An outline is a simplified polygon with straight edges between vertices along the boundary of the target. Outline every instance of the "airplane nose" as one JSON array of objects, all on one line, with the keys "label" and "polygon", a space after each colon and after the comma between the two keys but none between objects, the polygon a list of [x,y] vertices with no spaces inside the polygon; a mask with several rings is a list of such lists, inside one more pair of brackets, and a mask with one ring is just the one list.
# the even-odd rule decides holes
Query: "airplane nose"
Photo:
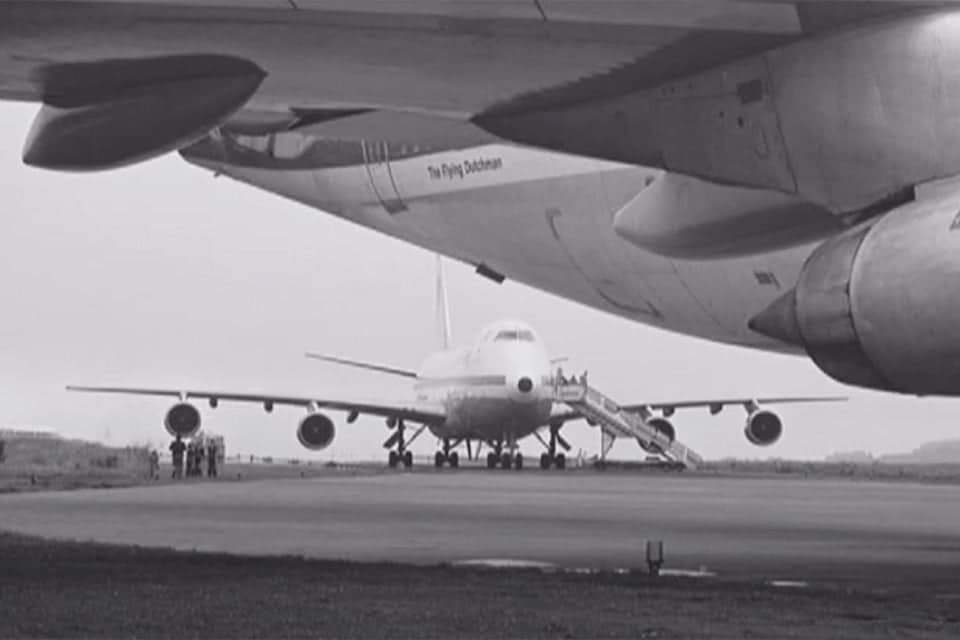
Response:
[{"label": "airplane nose", "polygon": [[522,377],[518,382],[517,387],[520,392],[525,394],[531,392],[533,388],[533,381],[528,377]]}]

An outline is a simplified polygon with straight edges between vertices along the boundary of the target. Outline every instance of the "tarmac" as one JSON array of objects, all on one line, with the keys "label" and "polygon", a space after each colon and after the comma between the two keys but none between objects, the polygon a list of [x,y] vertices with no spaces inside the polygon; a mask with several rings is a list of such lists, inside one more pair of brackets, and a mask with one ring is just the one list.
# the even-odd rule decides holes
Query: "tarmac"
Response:
[{"label": "tarmac", "polygon": [[645,540],[663,540],[668,569],[759,575],[775,580],[833,579],[880,572],[895,575],[960,566],[960,488],[951,485],[768,477],[758,478],[587,472],[494,472],[465,470],[383,473],[368,475],[333,474],[319,478],[248,481],[192,482],[120,489],[0,495],[0,529],[42,537],[254,555],[293,555],[327,559],[428,564],[446,563],[537,564],[569,568],[607,570],[644,566]]}]

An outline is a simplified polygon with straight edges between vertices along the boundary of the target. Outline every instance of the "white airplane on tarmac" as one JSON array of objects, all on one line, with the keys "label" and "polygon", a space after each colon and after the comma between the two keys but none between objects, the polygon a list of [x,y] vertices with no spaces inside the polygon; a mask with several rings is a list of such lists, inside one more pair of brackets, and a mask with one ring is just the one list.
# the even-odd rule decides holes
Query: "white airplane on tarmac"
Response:
[{"label": "white airplane on tarmac", "polygon": [[825,373],[848,384],[918,395],[960,395],[960,279],[950,276],[960,271],[960,81],[960,1],[951,0],[350,0],[0,0],[0,99],[41,103],[22,155],[29,165],[53,170],[90,171],[130,165],[177,149],[193,163],[466,262],[493,279],[510,278],[642,323],[727,343],[809,355]]},{"label": "white airplane on tarmac", "polygon": [[[678,408],[707,407],[714,415],[727,405],[741,405],[747,410],[746,436],[754,445],[772,445],[782,434],[782,420],[763,405],[777,403],[831,401],[839,398],[745,398],[628,405],[618,405],[587,385],[586,379],[565,379],[534,329],[521,321],[503,320],[485,327],[471,347],[450,348],[450,322],[442,266],[438,257],[436,312],[442,350],[429,356],[417,371],[311,353],[307,357],[412,379],[414,398],[407,402],[363,401],[319,395],[306,397],[270,394],[106,386],[68,386],[71,391],[167,396],[179,399],[167,413],[163,424],[171,436],[191,437],[201,429],[201,412],[189,401],[203,398],[215,409],[220,401],[259,402],[269,412],[277,405],[300,406],[308,411],[297,427],[298,441],[309,450],[322,450],[334,442],[335,424],[321,409],[346,411],[351,424],[362,414],[385,417],[393,433],[385,443],[391,467],[414,464],[409,446],[426,428],[442,442],[435,456],[435,466],[459,467],[458,445],[466,443],[468,457],[472,457],[470,442],[487,443],[491,450],[487,456],[487,468],[522,468],[524,460],[517,447],[518,441],[534,434],[547,450],[540,456],[540,468],[565,467],[565,456],[557,447],[570,448],[559,432],[566,422],[583,418],[603,431],[607,448],[615,437],[634,437],[644,449],[682,465],[695,466],[700,457],[675,440],[676,431],[668,418]],[[405,436],[408,422],[420,426],[409,439]],[[539,430],[549,428],[549,441],[539,436]]]}]

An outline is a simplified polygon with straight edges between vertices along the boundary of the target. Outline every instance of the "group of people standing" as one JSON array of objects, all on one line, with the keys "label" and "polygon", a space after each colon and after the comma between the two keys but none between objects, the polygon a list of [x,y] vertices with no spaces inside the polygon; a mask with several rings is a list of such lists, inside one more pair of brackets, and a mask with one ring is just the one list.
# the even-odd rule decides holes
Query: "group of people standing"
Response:
[{"label": "group of people standing", "polygon": [[186,465],[186,477],[202,477],[204,473],[203,468],[206,460],[206,475],[211,478],[216,477],[218,473],[217,465],[219,452],[216,441],[210,440],[205,443],[201,440],[193,440],[185,444],[179,434],[169,447],[172,456],[173,464],[172,478],[179,479],[184,478],[184,469]]}]

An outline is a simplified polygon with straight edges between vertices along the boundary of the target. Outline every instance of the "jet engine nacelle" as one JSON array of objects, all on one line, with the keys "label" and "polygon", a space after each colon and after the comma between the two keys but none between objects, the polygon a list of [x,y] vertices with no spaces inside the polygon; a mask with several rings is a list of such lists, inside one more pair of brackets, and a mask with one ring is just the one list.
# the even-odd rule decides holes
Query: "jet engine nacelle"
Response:
[{"label": "jet engine nacelle", "polygon": [[24,161],[31,166],[68,171],[94,171],[130,165],[182,147],[200,138],[222,123],[245,104],[256,91],[265,77],[265,72],[252,62],[234,57],[215,55],[180,55],[130,60],[125,59],[48,66],[37,79],[44,89],[44,105],[36,117],[24,149]]},{"label": "jet engine nacelle", "polygon": [[297,437],[301,445],[310,450],[317,451],[325,449],[332,443],[335,437],[335,427],[333,422],[326,414],[316,412],[308,415],[298,424]]},{"label": "jet engine nacelle", "polygon": [[648,419],[647,424],[651,427],[655,429],[666,438],[671,443],[675,440],[676,434],[675,428],[671,422],[665,418],[659,417]]},{"label": "jet engine nacelle", "polygon": [[660,435],[653,441],[648,443],[638,438],[638,442],[645,451],[656,454],[661,452],[663,448],[669,446],[675,440],[676,430],[670,421],[662,417],[653,417],[646,420],[647,425],[655,430]]},{"label": "jet engine nacelle", "polygon": [[750,321],[751,329],[805,349],[820,369],[840,382],[864,387],[922,395],[960,395],[960,268],[960,192],[956,184],[929,186],[921,199],[891,211],[870,226],[858,227],[825,242],[813,252],[800,274],[796,287]]},{"label": "jet engine nacelle", "polygon": [[174,437],[189,438],[196,434],[199,430],[201,425],[201,415],[198,409],[189,403],[184,402],[180,402],[169,409],[165,417],[164,424],[165,428],[170,435]]},{"label": "jet engine nacelle", "polygon": [[763,409],[757,409],[748,415],[745,428],[745,434],[748,441],[755,446],[770,446],[779,440],[783,431],[783,426],[782,421],[776,414],[771,411]]}]

